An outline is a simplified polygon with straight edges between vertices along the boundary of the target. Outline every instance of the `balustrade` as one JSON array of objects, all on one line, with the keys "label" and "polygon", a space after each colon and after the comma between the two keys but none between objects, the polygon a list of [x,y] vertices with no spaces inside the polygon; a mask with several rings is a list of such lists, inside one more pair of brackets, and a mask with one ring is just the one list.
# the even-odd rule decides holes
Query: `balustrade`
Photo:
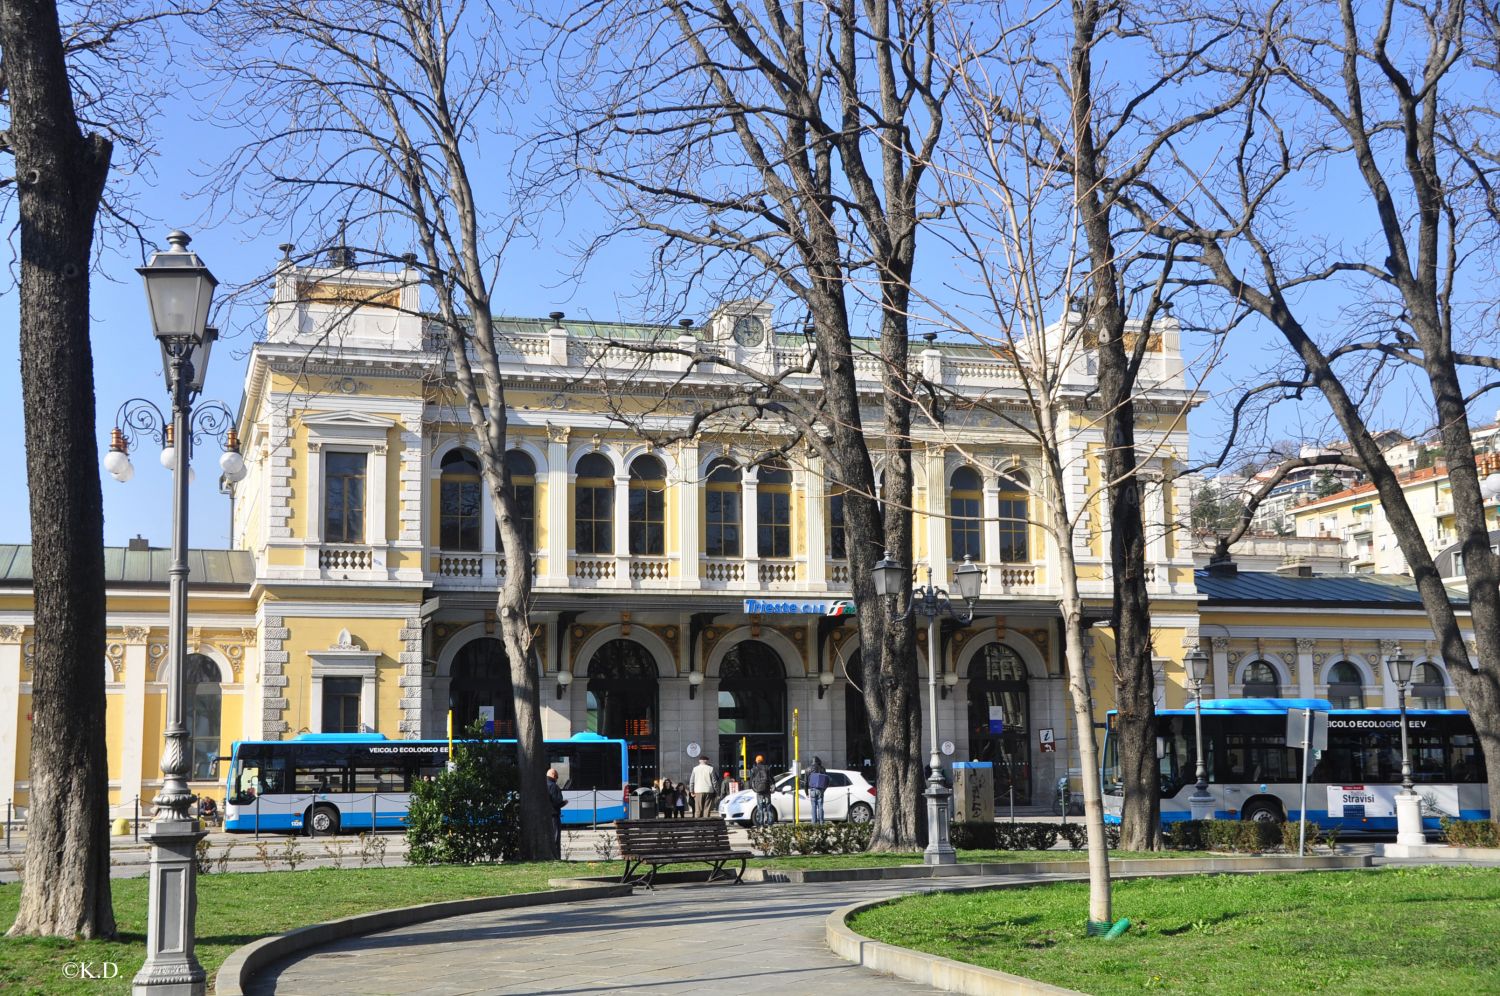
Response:
[{"label": "balustrade", "polygon": [[612,580],[616,577],[617,567],[616,561],[612,559],[576,559],[574,563],[574,574],[577,579],[588,581],[599,581]]},{"label": "balustrade", "polygon": [[319,549],[319,568],[329,570],[368,570],[374,568],[374,553],[372,548],[363,546],[326,545]]},{"label": "balustrade", "polygon": [[780,583],[793,582],[797,580],[797,564],[793,561],[764,561],[759,564],[758,576],[761,583]]},{"label": "balustrade", "polygon": [[667,580],[669,575],[669,561],[665,558],[652,558],[638,557],[631,560],[629,567],[631,581],[656,580]]},{"label": "balustrade", "polygon": [[736,583],[745,581],[745,566],[743,561],[737,560],[707,559],[703,562],[704,575],[705,579],[711,582],[722,583]]}]

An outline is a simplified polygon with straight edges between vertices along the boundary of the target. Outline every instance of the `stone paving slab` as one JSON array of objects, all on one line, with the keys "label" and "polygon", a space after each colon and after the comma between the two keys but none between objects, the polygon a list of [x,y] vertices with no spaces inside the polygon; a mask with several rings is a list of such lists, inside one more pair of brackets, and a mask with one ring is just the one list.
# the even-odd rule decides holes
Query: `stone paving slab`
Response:
[{"label": "stone paving slab", "polygon": [[[250,982],[247,993],[316,996],[343,993],[394,994],[556,994],[711,993],[721,996],[762,993],[879,996],[890,993],[933,993],[937,990],[869,972],[836,958],[825,946],[823,920],[832,911],[857,900],[930,890],[931,881],[786,885],[694,885],[637,893],[633,897],[456,917],[342,941],[269,968]],[[988,879],[974,878],[964,884],[981,884]]]}]

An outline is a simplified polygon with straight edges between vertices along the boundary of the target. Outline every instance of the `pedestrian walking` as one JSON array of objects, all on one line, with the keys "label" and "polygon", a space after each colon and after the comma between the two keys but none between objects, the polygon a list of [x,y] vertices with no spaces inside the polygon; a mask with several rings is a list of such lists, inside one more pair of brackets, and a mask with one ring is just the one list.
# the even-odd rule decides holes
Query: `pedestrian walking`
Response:
[{"label": "pedestrian walking", "polygon": [[825,790],[829,787],[830,779],[819,757],[815,756],[809,770],[807,782],[809,796],[812,808],[812,823],[821,824],[825,822],[824,807]]},{"label": "pedestrian walking", "polygon": [[566,800],[558,783],[559,773],[554,767],[546,772],[546,790],[552,809],[554,852],[560,860],[562,856],[561,847],[561,811],[567,804]]},{"label": "pedestrian walking", "polygon": [[657,799],[658,815],[662,818],[676,818],[676,802],[678,791],[673,782],[668,778],[663,778]]},{"label": "pedestrian walking", "polygon": [[775,823],[775,809],[771,802],[772,776],[761,755],[756,755],[754,764],[748,776],[749,787],[757,795],[757,804],[753,822],[757,825],[769,825]]},{"label": "pedestrian walking", "polygon": [[701,756],[690,777],[690,787],[693,797],[695,818],[703,819],[711,816],[716,799],[717,782],[709,758]]}]

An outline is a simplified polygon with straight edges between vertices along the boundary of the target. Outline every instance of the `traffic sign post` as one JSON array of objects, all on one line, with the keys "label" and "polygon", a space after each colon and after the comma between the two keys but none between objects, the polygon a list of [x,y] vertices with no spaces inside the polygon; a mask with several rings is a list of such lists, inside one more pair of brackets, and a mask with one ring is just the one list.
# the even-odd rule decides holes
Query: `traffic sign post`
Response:
[{"label": "traffic sign post", "polygon": [[1303,753],[1299,823],[1299,858],[1305,855],[1306,810],[1308,777],[1311,751],[1316,750],[1321,751],[1327,749],[1328,727],[1328,712],[1310,709],[1291,708],[1288,712],[1286,741],[1288,745],[1299,747]]}]

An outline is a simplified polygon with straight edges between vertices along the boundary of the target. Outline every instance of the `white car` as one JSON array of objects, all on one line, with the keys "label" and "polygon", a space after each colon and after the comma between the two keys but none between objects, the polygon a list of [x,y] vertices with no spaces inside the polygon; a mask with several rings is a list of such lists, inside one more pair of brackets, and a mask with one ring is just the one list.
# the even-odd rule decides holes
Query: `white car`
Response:
[{"label": "white car", "polygon": [[[830,821],[848,820],[855,823],[869,823],[873,818],[876,789],[859,771],[828,769],[829,786],[824,793],[825,820]],[[751,826],[756,807],[756,794],[744,789],[721,800],[718,810],[721,816],[728,821]],[[775,778],[771,799],[776,811],[776,822],[792,822],[793,816],[792,774],[786,773]],[[806,790],[807,772],[800,775],[801,787],[797,793],[798,818],[805,823],[812,820],[811,801]]]}]

